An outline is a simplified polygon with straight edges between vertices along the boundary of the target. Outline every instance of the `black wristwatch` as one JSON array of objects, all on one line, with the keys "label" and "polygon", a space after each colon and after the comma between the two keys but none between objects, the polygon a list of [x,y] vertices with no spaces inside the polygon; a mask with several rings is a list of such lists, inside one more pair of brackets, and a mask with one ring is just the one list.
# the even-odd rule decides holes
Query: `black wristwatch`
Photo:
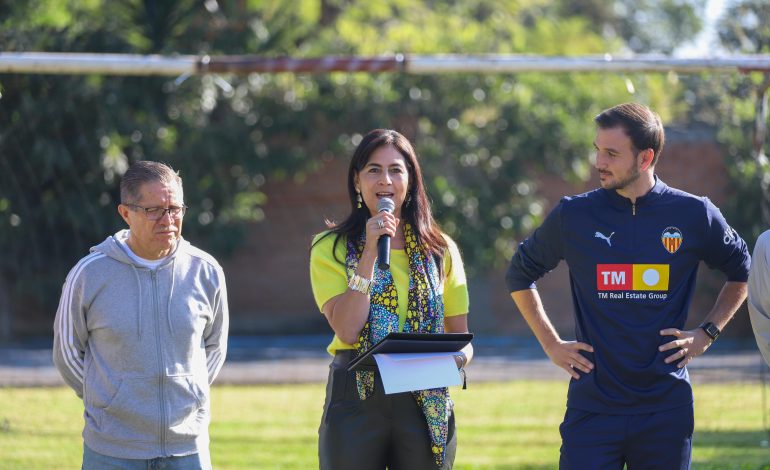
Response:
[{"label": "black wristwatch", "polygon": [[704,322],[698,326],[711,338],[712,342],[717,339],[721,332],[719,328],[715,324],[711,322]]}]

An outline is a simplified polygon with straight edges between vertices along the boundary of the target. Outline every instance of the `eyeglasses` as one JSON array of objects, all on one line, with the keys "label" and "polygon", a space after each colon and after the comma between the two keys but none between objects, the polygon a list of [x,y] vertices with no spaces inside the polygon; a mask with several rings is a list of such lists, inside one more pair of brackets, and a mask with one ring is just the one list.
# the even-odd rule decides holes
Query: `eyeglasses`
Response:
[{"label": "eyeglasses", "polygon": [[143,210],[145,215],[148,220],[159,220],[164,217],[167,212],[171,217],[175,218],[183,216],[186,211],[187,207],[186,205],[178,206],[171,206],[167,208],[157,207],[151,207],[147,208],[134,204],[123,204],[127,206]]}]

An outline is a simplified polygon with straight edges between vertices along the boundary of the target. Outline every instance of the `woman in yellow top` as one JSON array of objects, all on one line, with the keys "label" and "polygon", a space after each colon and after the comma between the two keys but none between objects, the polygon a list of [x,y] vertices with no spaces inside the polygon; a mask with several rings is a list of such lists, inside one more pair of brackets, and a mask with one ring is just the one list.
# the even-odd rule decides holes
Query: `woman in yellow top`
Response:
[{"label": "woman in yellow top", "polygon": [[[440,230],[432,216],[416,154],[410,142],[397,131],[377,129],[368,133],[357,147],[350,163],[347,181],[352,210],[346,219],[315,237],[311,250],[310,271],[315,300],[336,334],[328,349],[335,357],[331,365],[322,421],[319,430],[319,458],[321,470],[389,470],[451,469],[456,451],[453,406],[446,388],[385,395],[379,375],[374,372],[347,372],[347,364],[390,332],[396,331],[430,333],[467,332],[468,292],[462,261],[455,243]],[[377,241],[383,234],[391,237],[390,270],[377,268]],[[377,212],[379,198],[391,198],[395,204],[394,213]],[[473,356],[469,345],[455,357],[458,367],[463,368]]]}]

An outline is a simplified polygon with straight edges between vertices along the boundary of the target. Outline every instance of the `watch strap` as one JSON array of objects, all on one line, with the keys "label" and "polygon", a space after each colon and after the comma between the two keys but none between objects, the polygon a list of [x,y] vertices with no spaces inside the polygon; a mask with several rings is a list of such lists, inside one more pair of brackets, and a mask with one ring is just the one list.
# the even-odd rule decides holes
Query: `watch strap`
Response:
[{"label": "watch strap", "polygon": [[721,332],[715,324],[711,322],[704,322],[699,325],[699,329],[700,328],[711,338],[712,342],[717,339]]}]

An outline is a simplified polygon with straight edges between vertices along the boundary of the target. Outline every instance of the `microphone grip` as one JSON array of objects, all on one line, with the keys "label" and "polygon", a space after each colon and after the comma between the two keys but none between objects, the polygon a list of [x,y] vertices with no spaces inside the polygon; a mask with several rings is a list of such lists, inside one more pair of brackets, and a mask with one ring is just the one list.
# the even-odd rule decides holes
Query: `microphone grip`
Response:
[{"label": "microphone grip", "polygon": [[390,242],[391,237],[387,235],[382,235],[378,240],[378,266],[380,270],[385,270],[389,269],[390,261]]}]

